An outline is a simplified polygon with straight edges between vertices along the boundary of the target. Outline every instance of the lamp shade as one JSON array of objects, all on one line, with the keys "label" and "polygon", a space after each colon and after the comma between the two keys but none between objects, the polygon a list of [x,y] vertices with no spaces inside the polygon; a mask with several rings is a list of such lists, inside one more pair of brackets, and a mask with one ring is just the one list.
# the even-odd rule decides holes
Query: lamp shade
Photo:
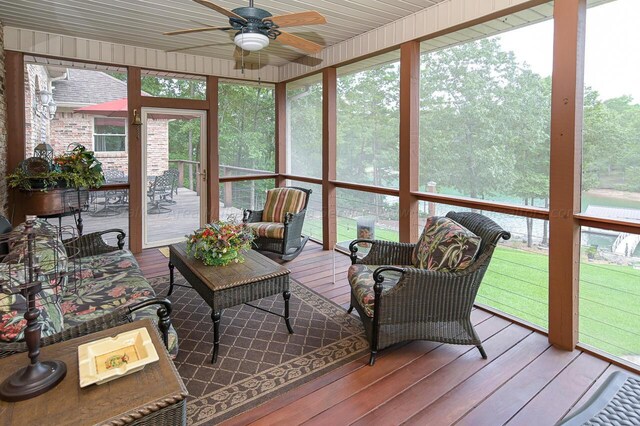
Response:
[{"label": "lamp shade", "polygon": [[234,39],[234,43],[239,47],[244,50],[249,51],[255,51],[263,49],[269,45],[269,38],[265,35],[260,33],[250,32],[239,32]]},{"label": "lamp shade", "polygon": [[52,119],[55,115],[57,109],[57,105],[52,99],[47,106],[50,118]]}]

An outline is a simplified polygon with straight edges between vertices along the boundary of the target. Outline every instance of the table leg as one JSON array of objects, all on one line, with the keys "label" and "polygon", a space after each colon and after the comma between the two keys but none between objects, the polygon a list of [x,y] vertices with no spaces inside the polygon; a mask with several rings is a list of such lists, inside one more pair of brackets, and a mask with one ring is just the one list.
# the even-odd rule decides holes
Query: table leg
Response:
[{"label": "table leg", "polygon": [[290,334],[293,334],[294,332],[291,326],[289,318],[289,302],[291,294],[288,290],[283,293],[284,303],[285,301],[284,316],[285,322],[288,330]]},{"label": "table leg", "polygon": [[221,317],[221,312],[216,312],[212,311],[211,317],[213,321],[214,341],[214,345],[211,363],[213,364],[217,362],[218,353],[219,347],[219,325]]},{"label": "table leg", "polygon": [[168,298],[172,294],[174,286],[174,272],[175,266],[170,262],[168,263],[169,271],[169,279],[170,277],[169,286],[169,290],[167,296]]}]

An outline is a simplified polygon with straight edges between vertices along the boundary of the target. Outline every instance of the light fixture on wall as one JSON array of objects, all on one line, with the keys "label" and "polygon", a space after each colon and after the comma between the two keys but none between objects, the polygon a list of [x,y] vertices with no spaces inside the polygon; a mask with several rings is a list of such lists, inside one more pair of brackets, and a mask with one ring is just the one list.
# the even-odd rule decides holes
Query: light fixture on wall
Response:
[{"label": "light fixture on wall", "polygon": [[238,32],[234,38],[234,42],[237,46],[246,51],[257,51],[263,49],[269,45],[269,37],[261,32]]},{"label": "light fixture on wall", "polygon": [[50,120],[54,119],[57,108],[57,105],[53,99],[52,92],[45,90],[38,90],[37,95],[36,104],[34,108],[36,111],[40,111]]},{"label": "light fixture on wall", "polygon": [[142,122],[140,114],[138,110],[134,108],[133,113],[133,117],[131,123],[133,125],[142,125]]}]

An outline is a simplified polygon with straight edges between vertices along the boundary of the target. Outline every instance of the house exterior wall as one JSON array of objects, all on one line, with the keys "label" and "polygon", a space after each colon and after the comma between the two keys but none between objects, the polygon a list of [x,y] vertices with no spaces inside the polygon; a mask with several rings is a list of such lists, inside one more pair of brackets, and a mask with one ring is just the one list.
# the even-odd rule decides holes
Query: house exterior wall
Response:
[{"label": "house exterior wall", "polygon": [[5,66],[4,43],[4,35],[2,22],[0,22],[0,214],[7,216],[8,194],[5,177],[7,173],[7,124],[6,120],[7,116],[7,106],[5,92]]},{"label": "house exterior wall", "polygon": [[43,111],[42,105],[40,104],[38,90],[51,90],[50,87],[49,77],[45,67],[31,64],[26,64],[25,81],[25,154],[28,158],[33,155],[33,151],[36,146],[41,143],[47,143],[49,139],[50,121],[48,117],[48,112]]},{"label": "house exterior wall", "polygon": [[[51,130],[50,143],[54,149],[55,154],[58,155],[66,150],[70,143],[79,143],[92,150],[94,149],[94,115],[78,114],[71,111],[56,112],[55,118],[51,122]],[[149,158],[147,168],[147,174],[151,176],[159,175],[168,168],[168,120],[149,120],[147,133],[148,139],[148,150]],[[119,170],[128,175],[128,152],[97,152],[96,156],[102,163],[103,170]]]}]

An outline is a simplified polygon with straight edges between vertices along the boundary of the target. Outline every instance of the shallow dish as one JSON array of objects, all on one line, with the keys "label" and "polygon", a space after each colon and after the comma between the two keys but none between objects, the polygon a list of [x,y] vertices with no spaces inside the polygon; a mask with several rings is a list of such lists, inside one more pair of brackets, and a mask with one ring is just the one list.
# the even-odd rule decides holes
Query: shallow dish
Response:
[{"label": "shallow dish", "polygon": [[96,383],[101,384],[143,369],[145,365],[157,361],[159,358],[148,331],[145,327],[116,335],[115,336],[80,345],[78,350],[80,388]]}]

